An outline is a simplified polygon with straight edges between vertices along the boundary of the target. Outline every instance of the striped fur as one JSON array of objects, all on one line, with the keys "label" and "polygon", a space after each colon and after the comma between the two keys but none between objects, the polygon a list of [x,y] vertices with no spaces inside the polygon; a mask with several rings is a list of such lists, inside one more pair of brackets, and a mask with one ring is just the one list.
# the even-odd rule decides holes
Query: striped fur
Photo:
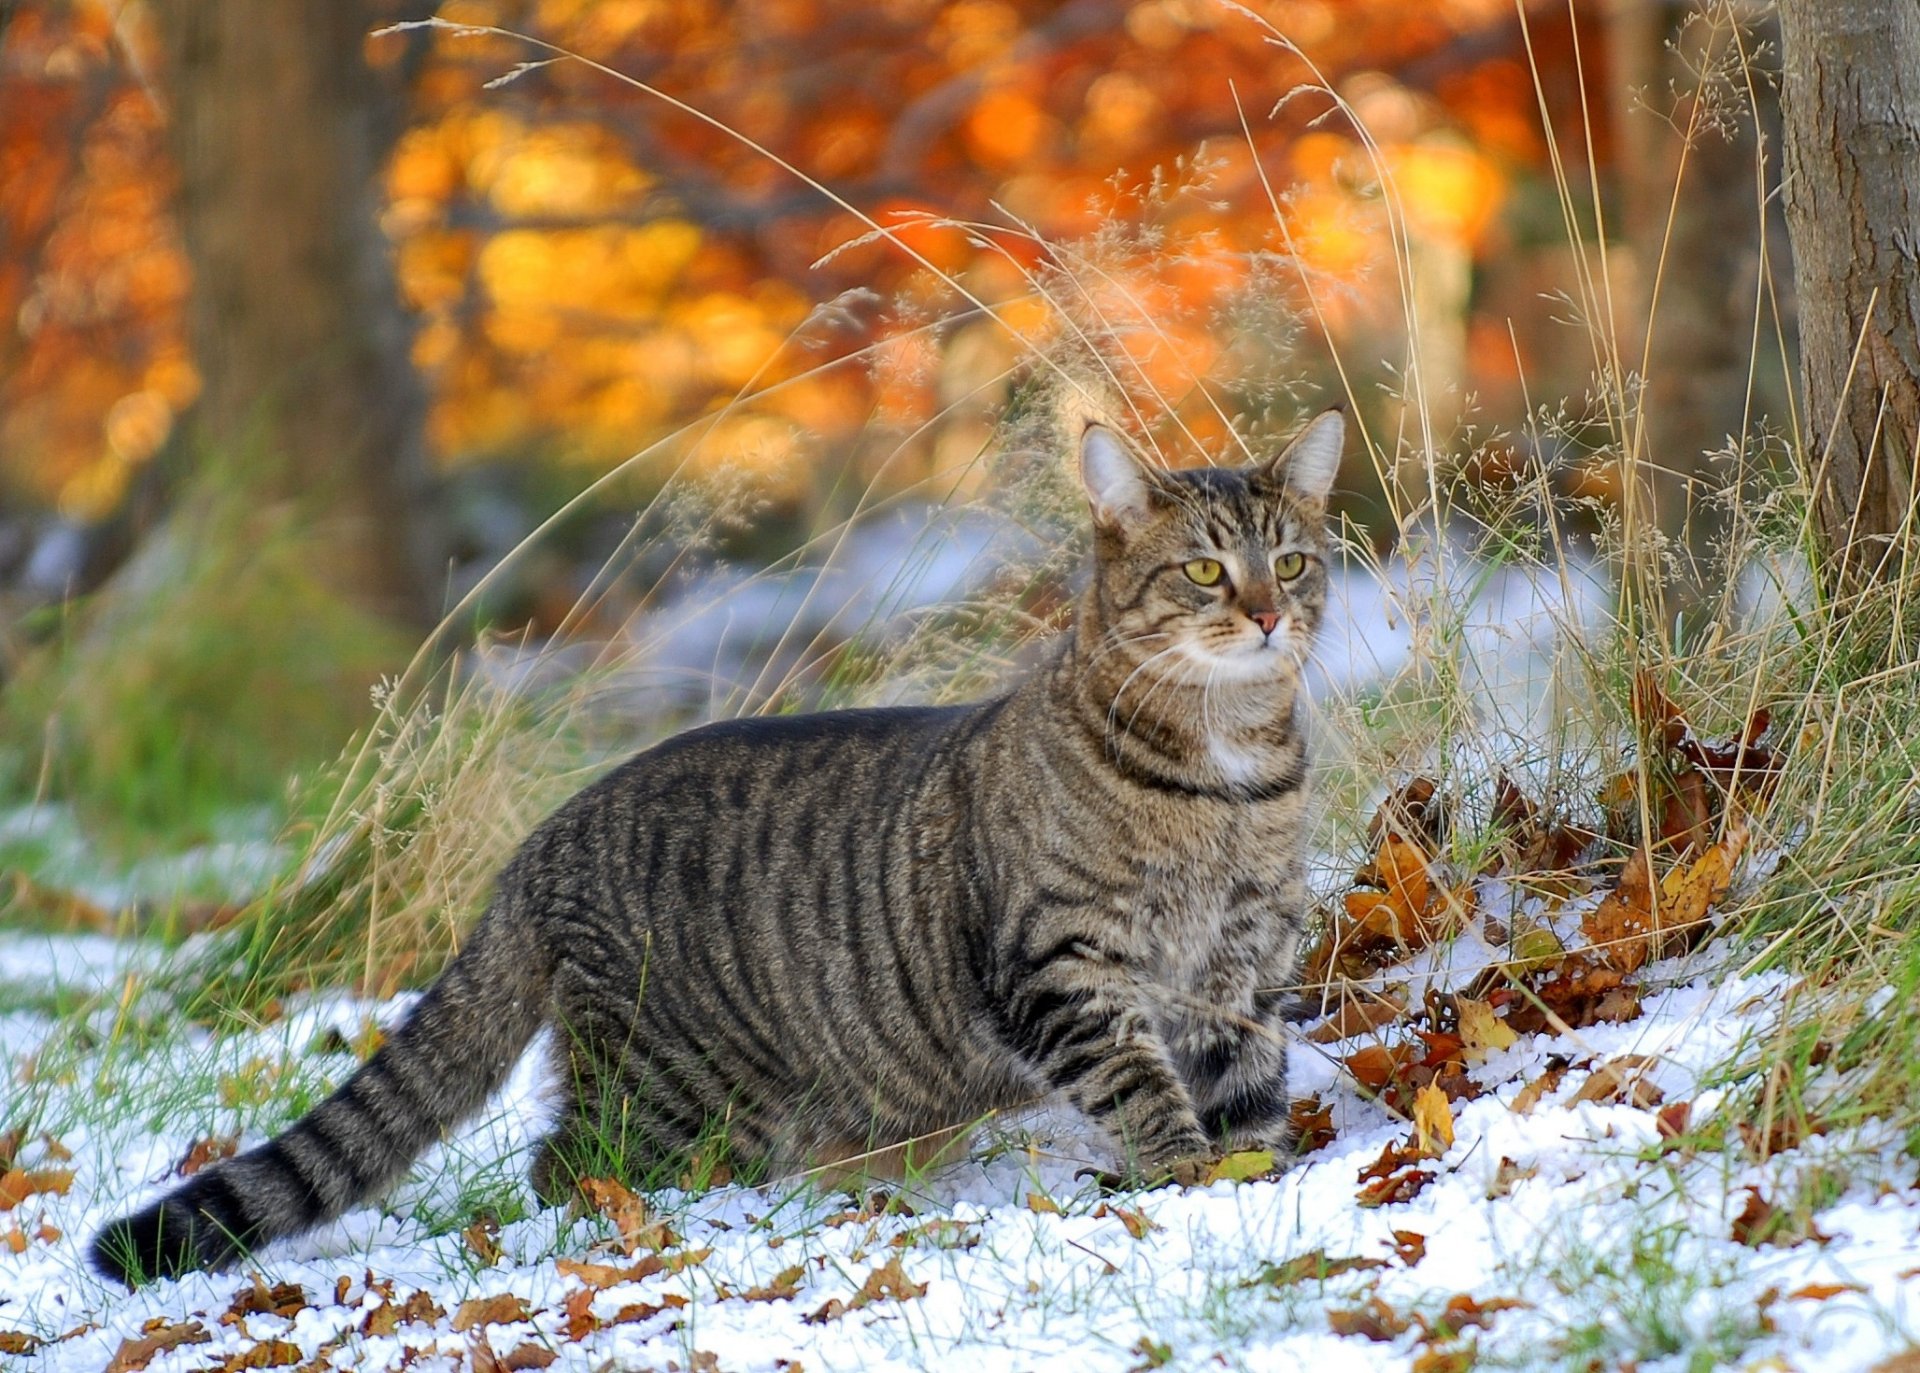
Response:
[{"label": "striped fur", "polygon": [[[435,1138],[481,1106],[540,1027],[551,1023],[565,1106],[533,1166],[537,1192],[558,1202],[581,1176],[672,1177],[692,1152],[722,1148],[734,1165],[786,1169],[963,1125],[995,1109],[1057,1093],[1086,1112],[1142,1176],[1227,1147],[1287,1143],[1287,1105],[1279,1014],[1302,936],[1305,745],[1294,716],[1301,669],[1325,604],[1324,502],[1342,440],[1341,418],[1329,413],[1272,463],[1171,473],[1144,466],[1098,427],[1083,440],[1081,465],[1095,517],[1095,563],[1074,624],[1048,663],[1010,693],[978,704],[741,720],[694,730],[637,756],[566,803],[519,850],[468,945],[377,1055],[326,1101],[276,1139],[207,1171],[97,1237],[95,1264],[122,1281],[228,1264],[267,1241],[302,1231],[383,1190]],[[1227,575],[1207,588],[1181,569],[1196,557],[1220,561]],[[1282,582],[1273,557],[1303,552],[1306,570]]]}]

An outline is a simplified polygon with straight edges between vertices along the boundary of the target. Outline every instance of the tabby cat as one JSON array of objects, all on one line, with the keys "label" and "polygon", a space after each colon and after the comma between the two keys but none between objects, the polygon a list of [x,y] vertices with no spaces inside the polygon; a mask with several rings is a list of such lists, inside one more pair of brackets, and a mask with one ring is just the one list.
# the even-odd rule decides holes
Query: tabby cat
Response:
[{"label": "tabby cat", "polygon": [[1302,934],[1305,743],[1296,717],[1303,667],[1327,598],[1325,503],[1339,463],[1345,421],[1330,410],[1272,461],[1170,472],[1142,462],[1106,427],[1086,428],[1077,463],[1094,518],[1094,566],[1074,623],[1045,664],[1011,692],[980,703],[737,720],[696,729],[640,754],[570,800],[536,830],[502,871],[492,903],[463,950],[379,1051],[328,1099],[274,1140],[213,1167],[98,1235],[91,1253],[102,1272],[125,1281],[227,1265],[255,1247],[322,1223],[389,1186],[427,1146],[482,1105],[545,1024],[567,1101],[532,1165],[535,1190],[550,1203],[613,1162],[631,1178],[673,1176],[674,1161],[721,1138],[731,1159],[777,1170],[942,1131],[1001,1108],[1058,1093],[1102,1127],[1142,1181],[1226,1149],[1288,1142],[1285,1051],[1278,1023]]}]

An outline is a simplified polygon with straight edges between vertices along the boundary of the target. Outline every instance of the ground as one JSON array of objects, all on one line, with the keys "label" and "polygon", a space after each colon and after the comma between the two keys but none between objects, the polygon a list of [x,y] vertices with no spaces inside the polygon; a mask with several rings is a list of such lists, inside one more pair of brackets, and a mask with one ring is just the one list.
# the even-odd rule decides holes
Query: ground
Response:
[{"label": "ground", "polygon": [[[1476,1053],[1448,1115],[1453,1138],[1418,1132],[1357,1086],[1340,1062],[1373,1039],[1293,1046],[1293,1088],[1330,1106],[1333,1138],[1276,1175],[1108,1198],[1075,1174],[1100,1158],[1082,1123],[1061,1112],[988,1126],[966,1162],[881,1195],[732,1185],[589,1214],[537,1208],[522,1178],[544,1111],[536,1047],[487,1117],[427,1155],[395,1192],[316,1233],[271,1246],[241,1270],[124,1291],[87,1271],[83,1247],[99,1224],[167,1187],[206,1140],[259,1141],[351,1071],[372,1023],[390,1023],[406,1007],[316,995],[257,1028],[214,1035],[164,1014],[162,954],[135,941],[17,933],[0,936],[0,1029],[9,1117],[29,1120],[0,1198],[0,1361],[48,1373],[260,1367],[825,1370],[1246,1368],[1909,1369],[1920,1366],[1920,1186],[1896,1132],[1870,1121],[1781,1141],[1779,1152],[1709,1145],[1685,1121],[1710,1117],[1805,989],[1783,973],[1741,974],[1741,950],[1723,941],[1645,969],[1640,1017]],[[107,989],[77,1043],[67,1007]]]}]

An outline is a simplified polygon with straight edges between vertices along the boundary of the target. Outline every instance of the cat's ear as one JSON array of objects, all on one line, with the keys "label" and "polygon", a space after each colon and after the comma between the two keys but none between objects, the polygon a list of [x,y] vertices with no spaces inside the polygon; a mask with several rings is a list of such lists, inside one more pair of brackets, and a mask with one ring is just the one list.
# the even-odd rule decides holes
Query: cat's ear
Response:
[{"label": "cat's ear", "polygon": [[1324,502],[1330,493],[1339,470],[1345,439],[1345,416],[1340,408],[1323,411],[1278,455],[1265,464],[1266,472],[1297,496],[1316,502]]},{"label": "cat's ear", "polygon": [[1106,527],[1120,527],[1137,521],[1149,513],[1158,487],[1150,471],[1112,430],[1096,423],[1088,425],[1081,438],[1079,460],[1081,478],[1096,521]]}]

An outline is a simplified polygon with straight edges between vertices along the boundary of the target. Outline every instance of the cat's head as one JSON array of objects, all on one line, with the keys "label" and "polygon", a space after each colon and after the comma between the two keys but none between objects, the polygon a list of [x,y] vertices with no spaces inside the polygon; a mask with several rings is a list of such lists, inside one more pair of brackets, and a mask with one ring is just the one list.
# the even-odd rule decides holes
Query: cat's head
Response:
[{"label": "cat's head", "polygon": [[1145,665],[1151,657],[1153,677],[1213,685],[1270,680],[1299,672],[1322,617],[1328,588],[1326,502],[1339,466],[1345,431],[1344,415],[1330,410],[1317,417],[1277,455],[1242,466],[1168,470],[1143,461],[1113,430],[1090,424],[1080,441],[1079,468],[1095,526],[1095,582],[1087,610],[1103,656]]}]

